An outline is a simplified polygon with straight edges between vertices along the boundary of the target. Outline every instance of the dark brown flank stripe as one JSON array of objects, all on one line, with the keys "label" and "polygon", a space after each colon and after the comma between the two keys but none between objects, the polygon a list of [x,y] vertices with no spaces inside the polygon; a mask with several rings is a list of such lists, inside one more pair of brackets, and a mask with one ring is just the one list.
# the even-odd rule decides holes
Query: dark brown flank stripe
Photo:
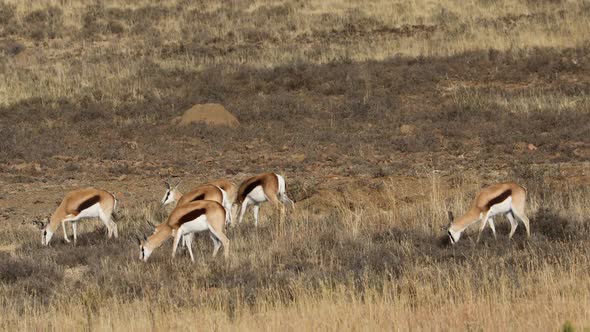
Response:
[{"label": "dark brown flank stripe", "polygon": [[195,197],[190,201],[192,202],[200,200],[203,200],[205,198],[205,194],[201,194],[201,195]]},{"label": "dark brown flank stripe", "polygon": [[100,201],[100,195],[95,195],[80,204],[76,210],[77,213],[79,213],[88,208],[92,206]]},{"label": "dark brown flank stripe", "polygon": [[200,216],[206,213],[206,209],[200,208],[202,209],[196,209],[191,211],[179,218],[179,224],[181,225],[187,222],[188,222],[192,221],[196,219]]},{"label": "dark brown flank stripe", "polygon": [[500,194],[500,195],[489,201],[486,205],[486,209],[489,210],[492,206],[502,202],[508,198],[512,193],[512,191],[513,190],[509,189]]},{"label": "dark brown flank stripe", "polygon": [[262,180],[260,179],[258,179],[247,185],[243,192],[241,193],[240,197],[240,201],[243,201],[248,194],[255,188],[260,185],[262,185]]}]

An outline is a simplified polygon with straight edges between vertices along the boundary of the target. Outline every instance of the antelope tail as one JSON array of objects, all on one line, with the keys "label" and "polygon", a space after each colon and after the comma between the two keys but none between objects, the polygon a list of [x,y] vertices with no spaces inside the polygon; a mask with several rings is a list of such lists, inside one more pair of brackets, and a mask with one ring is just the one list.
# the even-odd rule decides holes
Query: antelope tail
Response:
[{"label": "antelope tail", "polygon": [[111,217],[114,222],[116,222],[120,219],[118,213],[117,209],[118,205],[118,201],[115,196],[116,195],[111,194],[114,200],[113,207],[113,209],[111,213]]}]

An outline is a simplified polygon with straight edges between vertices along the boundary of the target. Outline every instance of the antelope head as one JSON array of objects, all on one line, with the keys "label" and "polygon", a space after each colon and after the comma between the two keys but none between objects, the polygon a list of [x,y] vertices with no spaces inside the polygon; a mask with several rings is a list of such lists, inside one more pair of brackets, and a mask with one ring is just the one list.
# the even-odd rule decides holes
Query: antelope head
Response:
[{"label": "antelope head", "polygon": [[164,181],[164,182],[166,189],[165,194],[161,202],[162,202],[163,205],[167,205],[174,202],[176,199],[176,192],[182,180],[179,181],[176,185],[172,186],[170,180],[170,178]]},{"label": "antelope head", "polygon": [[140,248],[140,250],[139,259],[145,262],[147,261],[153,250],[148,244],[148,241],[147,236],[142,234],[141,236],[137,235],[135,236]]},{"label": "antelope head", "polygon": [[40,220],[32,220],[31,223],[42,231],[42,245],[48,245],[53,235],[53,231],[48,227],[49,225],[49,217],[48,219],[47,217]]},{"label": "antelope head", "polygon": [[452,225],[454,220],[454,216],[452,212],[453,211],[448,211],[448,215],[449,223],[447,226],[443,226],[444,230],[446,230],[450,241],[453,246],[456,242],[458,242],[461,236],[461,231],[457,232],[452,230]]}]

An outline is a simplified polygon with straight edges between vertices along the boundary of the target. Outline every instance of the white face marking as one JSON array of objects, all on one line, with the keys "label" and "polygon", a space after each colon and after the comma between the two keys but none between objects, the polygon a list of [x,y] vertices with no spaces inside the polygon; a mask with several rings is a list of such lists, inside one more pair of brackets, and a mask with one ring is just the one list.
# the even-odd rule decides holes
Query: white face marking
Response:
[{"label": "white face marking", "polygon": [[53,233],[52,231],[48,229],[48,227],[42,231],[42,245],[48,245],[52,237]]},{"label": "white face marking", "polygon": [[450,227],[448,230],[448,235],[450,240],[453,245],[457,243],[459,240],[461,236],[462,232],[460,231],[453,231]]},{"label": "white face marking", "polygon": [[253,201],[256,203],[261,203],[266,201],[267,199],[266,195],[264,193],[262,186],[256,186],[247,196]]},{"label": "white face marking", "polygon": [[167,205],[173,202],[174,202],[174,196],[172,190],[168,189],[167,189],[164,196],[162,200],[162,204],[165,205]]},{"label": "white face marking", "polygon": [[145,262],[147,262],[148,259],[153,251],[153,250],[147,247],[143,244],[141,244],[140,247],[140,252],[139,259]]}]

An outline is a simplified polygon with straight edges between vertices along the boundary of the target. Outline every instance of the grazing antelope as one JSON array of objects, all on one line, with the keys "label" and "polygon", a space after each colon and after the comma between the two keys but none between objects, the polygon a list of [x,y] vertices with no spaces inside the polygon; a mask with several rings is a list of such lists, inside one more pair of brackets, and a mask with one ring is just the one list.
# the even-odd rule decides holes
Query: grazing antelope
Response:
[{"label": "grazing antelope", "polygon": [[267,200],[280,210],[280,222],[282,223],[285,213],[284,208],[284,204],[290,204],[293,210],[295,208],[294,203],[287,195],[286,190],[286,183],[283,176],[273,173],[264,173],[245,180],[240,186],[237,193],[237,203],[241,205],[239,215],[238,223],[242,223],[245,212],[248,206],[254,204],[253,210],[255,221],[255,226],[259,225],[258,224],[259,205]]},{"label": "grazing antelope", "polygon": [[[157,226],[155,232],[149,237],[144,237],[143,241],[138,239],[140,247],[140,260],[147,261],[152,252],[157,248],[166,240],[172,236],[174,237],[172,256],[174,257],[180,240],[183,235],[205,231],[209,231],[214,244],[213,256],[216,256],[220,246],[223,245],[224,249],[224,256],[227,258],[229,251],[229,241],[224,232],[224,225],[229,220],[229,215],[224,207],[217,202],[205,200],[200,200],[177,206],[171,213],[166,222]],[[191,246],[188,246],[191,261],[195,261]]]},{"label": "grazing antelope", "polygon": [[74,240],[75,244],[77,240],[77,223],[80,219],[87,218],[94,218],[98,217],[104,223],[108,230],[107,234],[108,238],[114,237],[118,237],[117,225],[113,222],[114,213],[117,205],[117,201],[114,195],[104,190],[93,188],[86,188],[68,192],[63,199],[61,203],[50,218],[45,222],[34,222],[37,226],[43,230],[42,237],[42,245],[48,245],[54,233],[61,222],[65,241],[70,243],[66,231],[66,222],[71,222]]},{"label": "grazing antelope", "polygon": [[503,214],[509,219],[511,226],[509,237],[511,239],[515,232],[519,220],[524,224],[528,238],[530,235],[530,227],[529,220],[524,212],[527,192],[525,188],[515,183],[499,183],[485,187],[478,192],[469,211],[462,216],[454,220],[452,213],[449,212],[450,223],[447,231],[451,244],[457,243],[460,238],[462,232],[469,226],[480,221],[479,233],[476,241],[479,242],[481,234],[487,224],[489,224],[495,239],[496,235],[495,226],[492,218],[496,215]]},{"label": "grazing antelope", "polygon": [[[177,202],[176,207],[191,202],[201,200],[206,200],[215,201],[223,205],[229,215],[228,222],[230,226],[233,220],[231,211],[232,205],[226,191],[219,186],[211,184],[202,185],[184,195],[177,189],[181,182],[180,180],[175,186],[171,185],[169,180],[164,181],[166,187],[166,191],[161,204],[166,205]],[[194,236],[192,233],[182,237],[182,243],[184,247],[191,247]],[[222,180],[217,180],[217,183],[223,185],[231,190],[232,186],[231,182]]]},{"label": "grazing antelope", "polygon": [[179,182],[174,186],[171,186],[169,181],[165,181],[166,191],[161,204],[166,205],[177,202],[176,207],[191,202],[201,200],[208,200],[215,201],[223,205],[228,210],[229,218],[229,224],[231,224],[231,209],[232,205],[227,192],[219,186],[212,184],[208,184],[202,185],[187,193],[183,194],[178,190]]}]

